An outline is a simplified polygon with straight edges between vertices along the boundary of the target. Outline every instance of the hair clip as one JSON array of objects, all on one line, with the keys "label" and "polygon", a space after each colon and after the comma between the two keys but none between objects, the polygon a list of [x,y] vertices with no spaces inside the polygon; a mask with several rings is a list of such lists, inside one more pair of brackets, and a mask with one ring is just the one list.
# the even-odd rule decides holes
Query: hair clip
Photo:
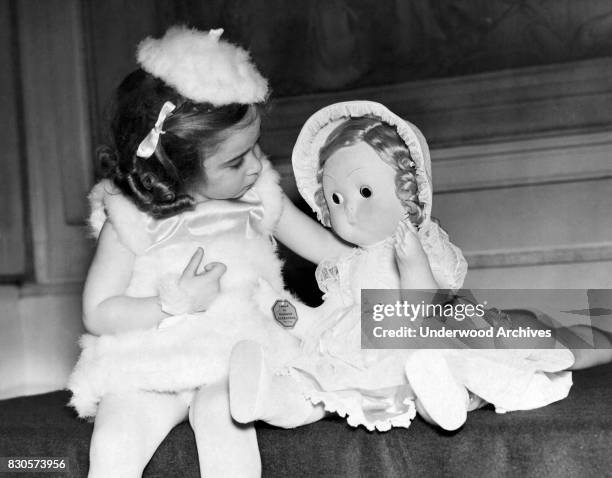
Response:
[{"label": "hair clip", "polygon": [[136,154],[139,158],[148,158],[152,156],[156,149],[158,144],[160,135],[166,132],[162,130],[163,124],[168,115],[174,111],[176,107],[172,102],[166,101],[161,109],[156,122],[154,126],[139,145]]}]

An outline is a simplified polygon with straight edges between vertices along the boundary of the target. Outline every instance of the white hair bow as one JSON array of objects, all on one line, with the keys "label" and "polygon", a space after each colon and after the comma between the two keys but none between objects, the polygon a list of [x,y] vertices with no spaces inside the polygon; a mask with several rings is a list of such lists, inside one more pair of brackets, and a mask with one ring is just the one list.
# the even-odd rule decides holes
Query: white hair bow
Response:
[{"label": "white hair bow", "polygon": [[166,101],[161,109],[156,122],[154,126],[139,145],[136,154],[138,157],[145,158],[152,156],[156,149],[158,144],[160,135],[165,133],[162,129],[164,121],[171,112],[175,110],[176,106],[170,101]]}]

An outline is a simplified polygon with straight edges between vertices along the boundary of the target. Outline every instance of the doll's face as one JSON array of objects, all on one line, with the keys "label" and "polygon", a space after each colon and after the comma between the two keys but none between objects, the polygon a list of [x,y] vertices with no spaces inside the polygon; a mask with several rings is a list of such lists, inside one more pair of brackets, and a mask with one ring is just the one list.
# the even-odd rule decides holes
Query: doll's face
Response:
[{"label": "doll's face", "polygon": [[324,166],[322,181],[323,190],[330,214],[332,228],[343,239],[358,246],[368,246],[390,237],[395,231],[405,211],[395,193],[395,170],[381,159],[378,155],[368,144],[362,142],[355,145],[339,149],[329,157]]}]

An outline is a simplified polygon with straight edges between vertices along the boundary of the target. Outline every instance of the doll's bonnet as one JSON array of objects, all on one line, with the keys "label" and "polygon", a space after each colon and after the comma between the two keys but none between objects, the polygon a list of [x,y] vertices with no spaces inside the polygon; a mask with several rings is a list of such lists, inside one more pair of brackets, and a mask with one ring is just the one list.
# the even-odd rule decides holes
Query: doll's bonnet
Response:
[{"label": "doll's bonnet", "polygon": [[401,118],[379,103],[368,101],[351,101],[333,104],[318,111],[307,120],[298,137],[292,153],[292,163],[298,189],[303,198],[317,215],[318,219],[322,221],[322,213],[315,200],[315,193],[320,187],[317,177],[319,168],[319,152],[331,132],[346,119],[367,116],[374,117],[394,127],[399,135],[405,142],[415,163],[419,201],[424,205],[423,220],[418,230],[419,237],[430,262],[434,276],[441,287],[455,290],[461,287],[467,271],[467,264],[460,250],[451,243],[446,232],[431,217],[433,191],[432,186],[431,163],[429,149],[425,138],[417,127]]}]

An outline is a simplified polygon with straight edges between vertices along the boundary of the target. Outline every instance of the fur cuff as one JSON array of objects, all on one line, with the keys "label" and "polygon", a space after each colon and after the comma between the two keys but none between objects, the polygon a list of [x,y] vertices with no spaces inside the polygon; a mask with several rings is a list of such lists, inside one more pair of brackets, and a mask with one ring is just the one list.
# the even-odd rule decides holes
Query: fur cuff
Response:
[{"label": "fur cuff", "polygon": [[258,180],[252,190],[258,195],[262,202],[265,211],[262,226],[265,231],[272,233],[275,228],[277,223],[280,218],[284,204],[284,194],[279,184],[280,180],[280,176],[267,158],[262,158],[262,171]]},{"label": "fur cuff", "polygon": [[185,290],[180,287],[177,276],[171,274],[163,277],[160,282],[158,287],[159,299],[159,303],[163,312],[167,313],[174,316],[179,315],[188,314],[196,311],[195,301]]}]

